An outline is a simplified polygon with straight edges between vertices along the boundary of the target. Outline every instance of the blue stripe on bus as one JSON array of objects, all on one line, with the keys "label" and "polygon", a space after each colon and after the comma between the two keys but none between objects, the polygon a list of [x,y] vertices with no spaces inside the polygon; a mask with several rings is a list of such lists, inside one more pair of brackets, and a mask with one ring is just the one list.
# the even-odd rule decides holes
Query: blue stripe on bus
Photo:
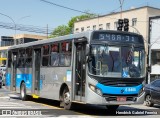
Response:
[{"label": "blue stripe on bus", "polygon": [[10,73],[6,73],[6,81],[5,79],[6,83],[5,81],[5,86],[10,86],[11,84],[11,74]]},{"label": "blue stripe on bus", "polygon": [[25,81],[26,88],[31,89],[32,85],[32,74],[17,74],[16,77],[16,87],[20,87],[20,85],[23,79],[24,83]]},{"label": "blue stripe on bus", "polygon": [[106,86],[102,84],[99,83],[95,86],[101,90],[103,94],[117,94],[121,95],[134,94],[138,94],[142,87],[142,84],[138,85],[139,86],[125,87],[120,87]]}]

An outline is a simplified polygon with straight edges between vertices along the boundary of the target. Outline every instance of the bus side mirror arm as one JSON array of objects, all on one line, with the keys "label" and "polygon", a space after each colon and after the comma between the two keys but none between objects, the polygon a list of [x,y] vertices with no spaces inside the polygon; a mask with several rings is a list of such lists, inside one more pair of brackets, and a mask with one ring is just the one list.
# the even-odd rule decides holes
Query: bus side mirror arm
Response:
[{"label": "bus side mirror arm", "polygon": [[86,44],[86,56],[89,56],[90,54],[90,48],[89,44]]},{"label": "bus side mirror arm", "polygon": [[147,69],[148,72],[151,73],[151,66],[148,66]]}]

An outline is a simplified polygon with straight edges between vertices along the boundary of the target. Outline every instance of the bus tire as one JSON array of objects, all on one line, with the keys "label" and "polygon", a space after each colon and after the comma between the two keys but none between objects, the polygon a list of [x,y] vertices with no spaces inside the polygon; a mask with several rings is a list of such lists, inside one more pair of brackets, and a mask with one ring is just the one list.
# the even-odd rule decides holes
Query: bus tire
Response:
[{"label": "bus tire", "polygon": [[23,101],[27,100],[26,89],[26,88],[24,81],[21,85],[20,90],[20,94],[21,98]]},{"label": "bus tire", "polygon": [[68,87],[65,87],[63,91],[62,98],[63,101],[62,101],[64,108],[64,109],[69,110],[73,108],[73,104],[70,99],[70,93]]},{"label": "bus tire", "polygon": [[120,105],[108,105],[106,106],[108,110],[113,111],[117,110],[119,106]]}]

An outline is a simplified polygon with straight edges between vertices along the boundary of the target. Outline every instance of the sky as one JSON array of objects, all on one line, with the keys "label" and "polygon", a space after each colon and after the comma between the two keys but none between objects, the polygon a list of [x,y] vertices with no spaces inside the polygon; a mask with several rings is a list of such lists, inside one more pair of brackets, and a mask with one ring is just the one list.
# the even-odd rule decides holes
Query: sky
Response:
[{"label": "sky", "polygon": [[[9,23],[13,24],[14,20],[15,24],[21,24],[27,26],[32,26],[36,27],[45,28],[47,29],[48,24],[48,28],[52,30],[53,29],[60,25],[67,25],[68,21],[73,17],[75,16],[82,15],[82,13],[66,9],[49,4],[40,0],[0,0],[0,21],[2,23]],[[91,13],[95,13],[100,15],[104,15],[112,12],[115,11],[117,12],[120,11],[120,4],[119,0],[45,0],[51,2],[52,2],[56,4],[74,9],[82,11],[88,11]],[[124,0],[123,9],[124,10],[130,9],[131,7],[135,7],[135,8],[144,6],[148,5],[153,7],[160,8],[160,0]],[[30,32],[7,29],[5,29],[0,27],[0,36],[11,36],[17,34],[25,33],[30,34],[36,34],[31,32]],[[5,14],[7,16],[1,15],[1,14]],[[45,34],[41,34],[39,35],[43,35]]]}]

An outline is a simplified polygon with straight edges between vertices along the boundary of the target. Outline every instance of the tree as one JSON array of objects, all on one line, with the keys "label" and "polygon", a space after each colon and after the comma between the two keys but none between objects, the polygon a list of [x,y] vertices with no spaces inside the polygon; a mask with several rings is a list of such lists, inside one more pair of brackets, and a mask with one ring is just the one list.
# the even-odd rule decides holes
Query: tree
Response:
[{"label": "tree", "polygon": [[83,14],[85,15],[76,16],[72,18],[71,19],[68,23],[68,25],[71,31],[72,31],[74,27],[74,23],[78,21],[84,20],[96,17],[98,15],[94,14]]},{"label": "tree", "polygon": [[52,34],[49,36],[52,37],[62,36],[65,35],[70,34],[70,32],[71,32],[69,27],[65,25],[61,25],[59,26],[53,30]]},{"label": "tree", "polygon": [[97,16],[98,15],[92,14],[83,14],[85,15],[76,16],[70,19],[72,20],[69,20],[68,25],[61,25],[54,29],[51,35],[49,36],[50,38],[53,37],[61,36],[73,33],[74,25],[75,22],[87,19],[93,18]]}]

